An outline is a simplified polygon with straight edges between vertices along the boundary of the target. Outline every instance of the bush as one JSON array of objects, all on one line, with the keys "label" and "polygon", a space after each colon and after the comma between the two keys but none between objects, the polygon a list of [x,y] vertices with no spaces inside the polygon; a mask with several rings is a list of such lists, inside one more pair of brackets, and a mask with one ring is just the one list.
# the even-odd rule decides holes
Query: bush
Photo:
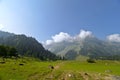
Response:
[{"label": "bush", "polygon": [[95,60],[91,59],[87,59],[87,62],[90,63],[95,63]]}]

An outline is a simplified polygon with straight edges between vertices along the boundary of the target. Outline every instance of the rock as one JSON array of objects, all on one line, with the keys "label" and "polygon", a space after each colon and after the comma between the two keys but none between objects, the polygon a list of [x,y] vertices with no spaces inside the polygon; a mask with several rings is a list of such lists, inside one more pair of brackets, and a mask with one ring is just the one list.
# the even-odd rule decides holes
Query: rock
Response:
[{"label": "rock", "polygon": [[109,70],[105,70],[106,73],[111,73],[113,71]]},{"label": "rock", "polygon": [[88,73],[84,73],[84,75],[88,75]]},{"label": "rock", "polygon": [[68,74],[68,77],[72,77],[72,75],[70,74]]},{"label": "rock", "polygon": [[21,63],[18,65],[22,66],[25,65]]}]

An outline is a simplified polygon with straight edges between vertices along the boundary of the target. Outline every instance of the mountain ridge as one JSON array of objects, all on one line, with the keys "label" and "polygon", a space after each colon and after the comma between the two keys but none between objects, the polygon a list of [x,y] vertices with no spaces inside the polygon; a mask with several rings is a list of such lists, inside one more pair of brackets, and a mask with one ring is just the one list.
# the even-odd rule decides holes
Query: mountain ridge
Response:
[{"label": "mountain ridge", "polygon": [[[77,58],[79,56],[84,56],[95,59],[113,59],[113,57],[117,55],[119,58],[120,54],[120,43],[118,42],[112,42],[105,40],[100,40],[95,37],[87,37],[84,39],[79,39],[72,42],[68,42],[66,41],[57,43],[49,44],[51,45],[46,45],[46,48],[52,52],[57,54],[58,55],[59,55],[68,59],[72,59],[73,60]],[[116,59],[118,59],[117,57]]]},{"label": "mountain ridge", "polygon": [[28,56],[38,58],[42,60],[53,60],[57,59],[57,56],[44,48],[41,43],[39,43],[36,39],[32,37],[28,37],[25,35],[24,34],[18,35],[12,33],[1,31],[0,32],[0,45],[3,45],[15,47],[17,50],[19,55],[24,56]]}]

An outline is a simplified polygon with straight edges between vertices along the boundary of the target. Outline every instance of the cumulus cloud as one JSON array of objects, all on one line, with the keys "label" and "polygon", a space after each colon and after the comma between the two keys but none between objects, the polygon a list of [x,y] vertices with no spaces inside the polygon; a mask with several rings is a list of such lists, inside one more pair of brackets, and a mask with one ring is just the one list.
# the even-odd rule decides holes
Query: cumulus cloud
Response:
[{"label": "cumulus cloud", "polygon": [[53,42],[53,40],[47,40],[45,44],[48,45],[52,44]]},{"label": "cumulus cloud", "polygon": [[91,31],[80,30],[80,32],[78,36],[79,37],[82,39],[85,39],[87,37],[93,37],[93,35]]},{"label": "cumulus cloud", "polygon": [[64,41],[69,41],[73,38],[67,33],[61,32],[60,33],[53,36],[52,35],[52,40],[48,40],[44,43],[47,45],[49,45],[53,43],[56,43]]},{"label": "cumulus cloud", "polygon": [[4,27],[3,24],[0,24],[0,29],[1,31]]},{"label": "cumulus cloud", "polygon": [[72,42],[73,41],[81,39],[82,40],[86,38],[87,37],[93,37],[93,35],[91,31],[80,30],[80,33],[79,34],[75,36],[71,36],[70,34],[64,32],[60,32],[60,33],[55,35],[51,37],[53,39],[50,40],[48,40],[44,43],[47,45],[49,45],[53,43],[58,43],[64,41]]},{"label": "cumulus cloud", "polygon": [[53,41],[56,42],[60,42],[70,40],[72,38],[68,33],[60,32],[61,33],[54,35],[56,36],[52,36]]},{"label": "cumulus cloud", "polygon": [[120,42],[120,34],[114,34],[107,36],[107,40],[113,42]]}]

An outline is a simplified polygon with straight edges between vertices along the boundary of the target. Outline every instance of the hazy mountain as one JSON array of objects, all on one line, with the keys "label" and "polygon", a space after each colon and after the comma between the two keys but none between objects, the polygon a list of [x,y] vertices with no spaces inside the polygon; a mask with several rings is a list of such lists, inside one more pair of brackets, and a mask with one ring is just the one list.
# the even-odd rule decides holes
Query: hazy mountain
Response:
[{"label": "hazy mountain", "polygon": [[0,32],[0,37],[1,37],[5,38],[10,36],[14,36],[15,34],[7,32],[1,31]]},{"label": "hazy mountain", "polygon": [[34,38],[25,36],[26,35],[16,35],[11,33],[0,31],[0,44],[3,45],[12,46],[16,48],[18,52],[18,54],[25,56],[30,56],[38,58],[44,60],[53,60],[57,58],[56,55],[47,50],[45,50],[43,46]]},{"label": "hazy mountain", "polygon": [[97,59],[118,59],[118,58],[120,55],[120,43],[114,42],[112,42],[100,40],[94,37],[86,37],[85,39],[81,39],[75,40],[71,42],[65,41],[57,43],[53,43],[49,45],[46,45],[46,48],[52,52],[56,53],[58,55],[64,56],[65,58],[70,59],[76,59],[81,56],[84,56]]}]

